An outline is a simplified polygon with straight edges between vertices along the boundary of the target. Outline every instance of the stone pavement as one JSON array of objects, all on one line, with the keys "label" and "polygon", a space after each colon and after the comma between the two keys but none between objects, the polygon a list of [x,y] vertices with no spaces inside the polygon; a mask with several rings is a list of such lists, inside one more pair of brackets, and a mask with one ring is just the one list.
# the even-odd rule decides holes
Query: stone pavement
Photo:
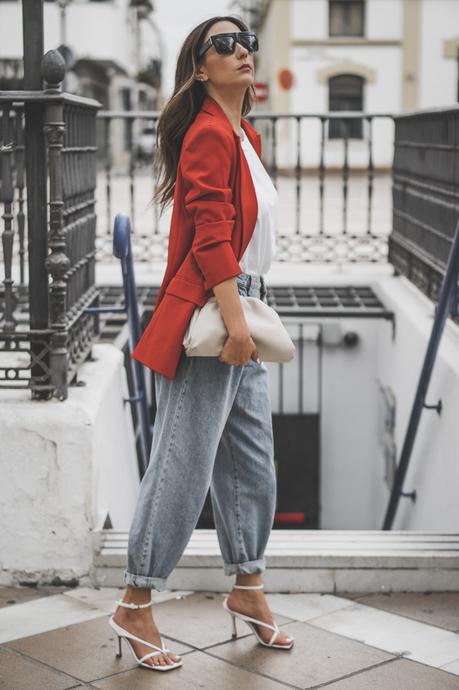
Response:
[{"label": "stone pavement", "polygon": [[181,591],[153,592],[155,620],[168,647],[183,656],[183,667],[162,673],[138,667],[125,643],[122,658],[116,658],[116,636],[107,623],[115,601],[123,593],[123,589],[94,589],[82,587],[2,587],[0,591],[0,689],[5,690],[63,690],[73,688],[97,688],[101,690],[185,689],[234,690],[280,690],[284,688],[323,688],[338,690],[459,690],[459,592],[344,594],[267,594],[276,621],[296,638],[292,650],[271,650],[256,643],[255,637],[242,621],[238,621],[238,639],[231,640],[231,619],[221,606],[225,593]]}]

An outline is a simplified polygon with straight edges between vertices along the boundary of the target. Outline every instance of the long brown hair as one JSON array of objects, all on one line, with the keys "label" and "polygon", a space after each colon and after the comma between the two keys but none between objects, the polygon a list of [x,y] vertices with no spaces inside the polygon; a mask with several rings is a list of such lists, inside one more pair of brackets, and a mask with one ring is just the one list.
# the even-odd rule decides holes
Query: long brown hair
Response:
[{"label": "long brown hair", "polygon": [[[216,22],[226,20],[233,22],[243,31],[249,30],[245,23],[238,17],[228,16],[215,16],[198,25],[190,32],[184,41],[178,57],[175,75],[175,84],[173,94],[163,108],[157,123],[154,167],[158,173],[158,184],[150,203],[160,203],[162,215],[168,203],[173,200],[178,163],[183,139],[188,128],[200,110],[203,101],[206,95],[205,86],[200,80],[195,79],[198,68],[203,58],[199,60],[197,55],[209,28]],[[242,116],[246,115],[251,109],[256,96],[253,84],[248,87],[244,96],[242,108]]]}]

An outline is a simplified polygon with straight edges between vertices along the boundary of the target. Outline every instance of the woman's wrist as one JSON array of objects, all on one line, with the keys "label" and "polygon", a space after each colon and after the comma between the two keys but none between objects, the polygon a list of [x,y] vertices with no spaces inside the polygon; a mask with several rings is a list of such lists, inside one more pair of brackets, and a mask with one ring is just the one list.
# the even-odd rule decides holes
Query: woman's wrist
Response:
[{"label": "woman's wrist", "polygon": [[213,289],[229,337],[234,340],[245,340],[250,333],[243,310],[237,284],[236,278],[232,277],[214,286]]},{"label": "woman's wrist", "polygon": [[227,326],[228,337],[235,341],[243,341],[250,335],[250,331],[248,327],[247,323],[244,319],[244,323],[239,325],[234,325],[229,328]]}]

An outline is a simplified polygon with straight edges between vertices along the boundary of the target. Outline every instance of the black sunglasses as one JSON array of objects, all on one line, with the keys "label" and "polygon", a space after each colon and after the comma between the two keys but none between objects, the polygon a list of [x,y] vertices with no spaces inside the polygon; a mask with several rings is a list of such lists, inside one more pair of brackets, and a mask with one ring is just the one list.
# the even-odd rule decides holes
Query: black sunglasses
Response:
[{"label": "black sunglasses", "polygon": [[256,34],[251,31],[242,31],[240,32],[229,32],[216,34],[210,37],[201,47],[198,52],[198,56],[200,59],[213,44],[218,54],[232,54],[235,50],[236,43],[239,43],[245,47],[251,54],[258,50],[258,39]]}]

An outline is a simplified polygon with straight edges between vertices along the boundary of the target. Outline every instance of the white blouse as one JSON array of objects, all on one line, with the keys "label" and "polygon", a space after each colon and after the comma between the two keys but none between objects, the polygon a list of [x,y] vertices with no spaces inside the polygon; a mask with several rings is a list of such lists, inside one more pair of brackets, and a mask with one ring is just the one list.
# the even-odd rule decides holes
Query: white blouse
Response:
[{"label": "white blouse", "polygon": [[241,138],[241,146],[250,169],[258,203],[258,213],[255,227],[252,236],[246,249],[239,262],[243,272],[255,274],[265,274],[269,269],[275,253],[278,221],[278,193],[269,175],[244,131]]}]

